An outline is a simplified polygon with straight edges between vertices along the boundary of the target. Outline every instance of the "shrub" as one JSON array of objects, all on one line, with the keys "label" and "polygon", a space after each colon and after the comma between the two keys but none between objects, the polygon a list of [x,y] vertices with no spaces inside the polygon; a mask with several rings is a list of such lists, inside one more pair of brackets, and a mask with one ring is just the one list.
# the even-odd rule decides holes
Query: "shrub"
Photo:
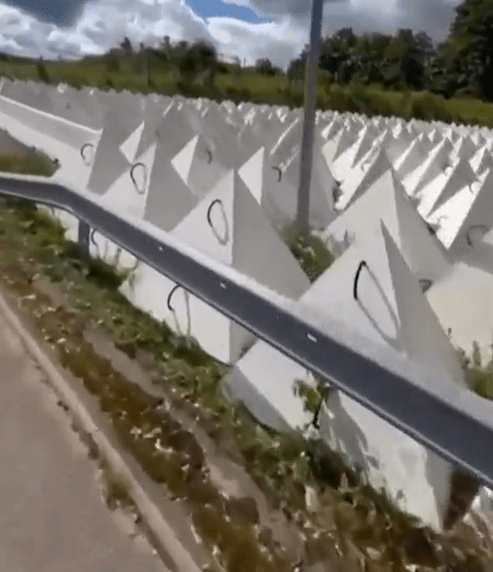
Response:
[{"label": "shrub", "polygon": [[109,52],[104,58],[106,66],[106,70],[111,73],[119,72],[120,70],[120,61],[118,55],[114,52]]},{"label": "shrub", "polygon": [[46,66],[42,60],[41,60],[36,63],[36,69],[38,77],[41,82],[48,83],[50,82],[50,79]]},{"label": "shrub", "polygon": [[445,104],[445,100],[443,96],[435,95],[429,92],[425,92],[414,97],[411,106],[412,116],[418,119],[429,121],[437,120],[451,123],[457,119],[455,115],[451,112],[449,110]]},{"label": "shrub", "polygon": [[226,95],[229,99],[235,103],[240,103],[244,101],[248,101],[252,99],[252,95],[251,91],[247,88],[236,88],[233,86],[228,86],[225,90]]}]

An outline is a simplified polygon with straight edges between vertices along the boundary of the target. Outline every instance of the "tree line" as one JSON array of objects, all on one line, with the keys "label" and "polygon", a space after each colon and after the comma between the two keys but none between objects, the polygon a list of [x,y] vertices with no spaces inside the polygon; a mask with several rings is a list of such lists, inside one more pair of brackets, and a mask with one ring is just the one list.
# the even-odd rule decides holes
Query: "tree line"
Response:
[{"label": "tree line", "polygon": [[[323,39],[321,48],[319,81],[333,100],[337,95],[336,87],[350,84],[355,87],[376,84],[385,90],[427,92],[447,97],[466,95],[493,102],[493,0],[466,0],[455,8],[456,13],[447,38],[437,46],[425,32],[401,28],[395,34],[369,33],[356,35],[351,28],[344,28]],[[82,61],[104,66],[110,75],[122,71],[143,75],[150,89],[155,89],[163,72],[169,72],[175,80],[179,90],[190,95],[201,90],[213,95],[217,91],[216,80],[219,74],[243,74],[251,72],[266,76],[278,76],[284,79],[277,87],[278,95],[297,105],[302,104],[302,86],[309,46],[289,64],[286,72],[277,67],[266,57],[260,59],[252,66],[241,66],[239,58],[236,63],[224,63],[212,43],[202,40],[193,42],[181,41],[173,44],[169,37],[164,37],[159,46],[151,48],[142,44],[135,48],[127,37],[119,45],[103,56],[88,56]],[[230,95],[248,99],[248,88],[243,86],[243,90],[229,87]],[[49,80],[44,63],[41,59],[37,64],[38,79]]]},{"label": "tree line", "polygon": [[[455,8],[455,17],[446,40],[436,45],[426,32],[420,31],[416,33],[409,29],[400,29],[393,35],[378,33],[356,35],[351,28],[345,28],[324,39],[321,46],[320,69],[329,82],[333,81],[341,85],[356,82],[364,84],[381,83],[385,89],[427,91],[449,98],[455,95],[469,95],[493,102],[493,0],[466,0]],[[303,74],[307,51],[290,63],[287,76],[292,80]]]}]

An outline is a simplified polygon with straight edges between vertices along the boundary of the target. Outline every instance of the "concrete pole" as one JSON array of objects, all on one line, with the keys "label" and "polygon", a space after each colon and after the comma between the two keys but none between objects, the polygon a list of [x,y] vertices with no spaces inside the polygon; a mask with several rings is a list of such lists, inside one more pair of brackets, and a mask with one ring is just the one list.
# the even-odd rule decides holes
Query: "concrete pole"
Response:
[{"label": "concrete pole", "polygon": [[313,152],[316,110],[316,95],[318,67],[321,43],[321,32],[324,0],[312,0],[312,12],[310,46],[307,64],[304,103],[304,120],[301,153],[301,160],[296,222],[302,231],[307,231],[309,227],[309,206],[311,179],[313,159]]}]

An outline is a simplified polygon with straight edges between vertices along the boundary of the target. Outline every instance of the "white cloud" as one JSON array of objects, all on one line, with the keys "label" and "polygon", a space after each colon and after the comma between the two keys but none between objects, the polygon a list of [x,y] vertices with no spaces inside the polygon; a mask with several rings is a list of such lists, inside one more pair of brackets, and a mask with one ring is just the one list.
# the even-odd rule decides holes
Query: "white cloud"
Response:
[{"label": "white cloud", "polygon": [[308,35],[307,31],[293,24],[291,18],[287,17],[278,23],[266,23],[252,24],[228,18],[208,18],[209,30],[219,50],[224,53],[237,55],[241,58],[251,62],[262,57],[268,57],[277,65],[283,66],[299,54],[301,49],[306,42]]},{"label": "white cloud", "polygon": [[[212,17],[205,20],[196,15],[184,0],[91,0],[84,5],[75,24],[68,27],[61,27],[39,20],[23,11],[0,3],[0,49],[18,54],[49,57],[94,53],[103,53],[117,44],[126,36],[136,43],[160,40],[167,35],[174,39],[208,39],[214,42],[220,52],[252,60],[268,56],[276,65],[283,65],[298,54],[309,38],[309,18],[311,1],[305,0],[224,0],[230,3],[251,7],[266,14],[277,15],[274,21],[267,23],[249,23],[231,18]],[[338,2],[326,1],[324,17],[324,33],[330,33],[342,27],[352,26],[356,32],[369,31],[392,31],[399,27],[409,27],[416,31],[424,29],[434,36],[444,36],[453,17],[454,7],[460,0],[343,0]]]}]

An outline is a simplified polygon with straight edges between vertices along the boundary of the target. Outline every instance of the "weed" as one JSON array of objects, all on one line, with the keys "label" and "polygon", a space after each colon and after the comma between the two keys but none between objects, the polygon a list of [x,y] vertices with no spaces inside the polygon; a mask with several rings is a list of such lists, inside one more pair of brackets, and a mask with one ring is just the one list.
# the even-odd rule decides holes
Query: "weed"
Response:
[{"label": "weed", "polygon": [[103,485],[106,504],[112,510],[118,507],[125,506],[132,503],[130,493],[130,485],[127,479],[121,474],[116,472],[105,463],[101,468],[101,480]]},{"label": "weed", "polygon": [[27,174],[50,177],[54,174],[57,168],[56,162],[51,160],[47,156],[36,151],[27,150],[24,155],[18,154],[6,154],[0,155],[0,171],[21,174]]},{"label": "weed", "polygon": [[294,256],[300,264],[303,270],[310,280],[312,282],[316,281],[331,265],[335,258],[324,243],[318,237],[306,234],[301,231],[296,223],[287,226],[282,233],[285,242]]},{"label": "weed", "polygon": [[458,348],[457,351],[465,377],[469,387],[476,393],[482,397],[488,399],[493,400],[493,358],[488,362],[482,357],[480,347],[476,340],[474,341],[471,356],[468,356],[464,349]]}]

